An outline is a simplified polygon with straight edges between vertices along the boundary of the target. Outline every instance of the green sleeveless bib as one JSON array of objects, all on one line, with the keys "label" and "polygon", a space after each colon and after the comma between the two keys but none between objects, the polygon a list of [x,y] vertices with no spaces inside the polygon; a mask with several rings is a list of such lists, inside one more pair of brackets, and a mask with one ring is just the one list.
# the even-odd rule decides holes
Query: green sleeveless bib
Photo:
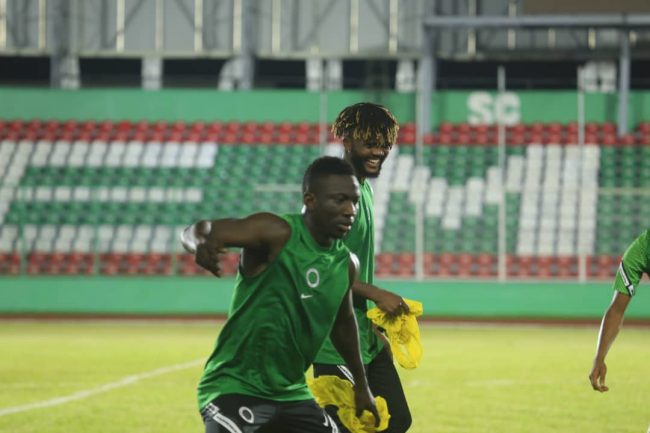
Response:
[{"label": "green sleeveless bib", "polygon": [[303,400],[313,398],[305,382],[304,373],[312,363],[323,342],[330,332],[342,300],[350,285],[349,276],[350,253],[341,240],[337,240],[329,247],[322,247],[316,243],[304,223],[301,215],[289,215],[283,217],[291,227],[291,236],[277,258],[260,274],[254,277],[246,277],[238,273],[228,318],[217,339],[215,347],[207,362],[198,387],[198,397],[200,410],[219,395],[238,393],[278,401]]}]

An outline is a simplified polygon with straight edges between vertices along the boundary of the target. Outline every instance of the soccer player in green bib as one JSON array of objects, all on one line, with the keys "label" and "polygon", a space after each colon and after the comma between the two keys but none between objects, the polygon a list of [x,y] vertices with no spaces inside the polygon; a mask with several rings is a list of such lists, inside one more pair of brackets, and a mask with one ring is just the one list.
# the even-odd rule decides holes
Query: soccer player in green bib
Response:
[{"label": "soccer player in green bib", "polygon": [[[348,106],[340,112],[332,127],[333,134],[344,142],[345,159],[353,166],[361,191],[357,216],[351,229],[342,240],[346,246],[360,258],[360,277],[352,286],[354,307],[358,325],[361,351],[370,388],[373,393],[386,399],[390,416],[388,429],[382,433],[402,433],[407,431],[412,421],[410,412],[399,376],[393,363],[389,345],[367,317],[369,299],[385,312],[396,315],[408,312],[408,308],[400,296],[373,285],[374,269],[374,232],[373,191],[367,179],[379,176],[383,164],[396,140],[399,126],[393,115],[385,106],[364,102]],[[328,340],[317,355],[314,365],[314,376],[335,375],[355,383],[351,367],[337,351],[332,341]],[[348,431],[337,418],[335,408],[327,407],[328,412],[337,422],[342,433]]]},{"label": "soccer player in green bib", "polygon": [[184,247],[196,255],[196,263],[220,277],[219,255],[227,247],[242,247],[242,255],[228,317],[206,364],[198,388],[198,401],[206,433],[339,433],[336,424],[315,402],[306,384],[305,373],[328,335],[351,368],[355,381],[355,398],[358,416],[366,409],[373,414],[378,425],[379,420],[375,403],[364,373],[350,288],[358,271],[358,260],[340,240],[350,230],[356,215],[356,206],[359,199],[359,187],[351,166],[341,158],[323,157],[314,161],[307,169],[303,181],[305,213],[280,217],[269,213],[255,214],[242,219],[223,219],[212,221],[200,221],[185,229],[181,237]]},{"label": "soccer player in green bib", "polygon": [[650,229],[643,232],[628,248],[624,254],[616,275],[614,283],[614,294],[611,302],[603,317],[598,337],[596,353],[589,379],[594,390],[602,392],[606,392],[609,388],[605,384],[607,369],[605,358],[621,327],[626,309],[631,299],[635,295],[637,286],[644,272],[650,276]]}]

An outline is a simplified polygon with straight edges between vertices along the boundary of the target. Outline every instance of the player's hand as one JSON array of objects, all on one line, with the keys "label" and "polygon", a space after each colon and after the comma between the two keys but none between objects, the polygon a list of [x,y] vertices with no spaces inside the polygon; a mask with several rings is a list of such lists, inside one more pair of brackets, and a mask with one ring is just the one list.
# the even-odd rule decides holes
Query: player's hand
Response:
[{"label": "player's hand", "polygon": [[227,252],[226,248],[214,247],[205,242],[198,245],[196,248],[195,260],[196,264],[209,271],[217,277],[221,277],[221,268],[219,260],[219,255]]},{"label": "player's hand", "polygon": [[408,305],[404,302],[403,298],[398,295],[386,290],[380,289],[374,301],[378,308],[390,315],[395,316],[402,314],[408,313],[409,311]]},{"label": "player's hand", "polygon": [[605,363],[601,361],[595,361],[592,369],[589,375],[589,379],[591,383],[592,387],[595,391],[606,392],[610,389],[605,385],[605,380],[607,371],[607,367]]},{"label": "player's hand", "polygon": [[360,387],[355,385],[354,389],[355,397],[356,417],[360,418],[364,410],[366,410],[372,413],[374,417],[375,421],[375,427],[378,427],[380,423],[380,418],[376,407],[376,403],[374,397],[371,392],[367,386]]}]

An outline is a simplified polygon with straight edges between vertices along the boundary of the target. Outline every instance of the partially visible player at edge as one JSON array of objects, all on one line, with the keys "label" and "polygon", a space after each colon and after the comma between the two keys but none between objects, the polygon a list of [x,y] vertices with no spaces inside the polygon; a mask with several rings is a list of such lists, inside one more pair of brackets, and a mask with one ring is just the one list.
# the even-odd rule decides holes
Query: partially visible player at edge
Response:
[{"label": "partially visible player at edge", "polygon": [[614,295],[610,305],[604,314],[599,332],[596,354],[589,377],[593,389],[604,393],[609,389],[605,383],[607,368],[605,361],[606,356],[614,341],[621,327],[626,309],[631,299],[635,294],[637,286],[644,272],[650,275],[650,229],[644,232],[632,242],[624,254],[616,275],[614,283]]},{"label": "partially visible player at edge", "polygon": [[372,412],[378,425],[379,419],[374,400],[364,374],[350,289],[358,270],[358,261],[340,239],[349,231],[355,218],[359,189],[352,167],[342,159],[330,157],[316,159],[306,170],[303,181],[304,213],[280,217],[269,213],[255,214],[242,219],[225,219],[197,222],[183,231],[182,240],[184,247],[196,255],[196,263],[220,277],[219,256],[227,246],[243,248],[236,285],[228,316],[206,365],[198,387],[199,407],[207,433],[227,433],[231,432],[338,433],[337,425],[315,402],[306,384],[305,373],[328,334],[351,368],[355,381],[355,398],[358,416],[364,409]]},{"label": "partially visible player at edge", "polygon": [[[399,127],[397,120],[388,109],[380,105],[365,102],[352,105],[342,110],[332,126],[332,133],[343,141],[345,152],[344,159],[353,166],[361,191],[357,217],[350,231],[343,239],[346,246],[360,258],[360,277],[352,286],[355,312],[357,319],[362,354],[369,385],[374,395],[385,397],[390,415],[389,426],[385,433],[402,433],[407,431],[412,421],[400,379],[393,363],[389,345],[366,315],[369,299],[384,311],[395,315],[408,312],[408,308],[401,297],[374,285],[374,228],[373,191],[367,179],[379,176],[382,166],[396,140]],[[345,360],[339,355],[330,341],[326,341],[316,358],[314,365],[314,376],[335,375],[355,383]],[[339,428],[344,432],[349,431],[337,420],[335,408],[327,408],[329,414],[339,422]]]}]

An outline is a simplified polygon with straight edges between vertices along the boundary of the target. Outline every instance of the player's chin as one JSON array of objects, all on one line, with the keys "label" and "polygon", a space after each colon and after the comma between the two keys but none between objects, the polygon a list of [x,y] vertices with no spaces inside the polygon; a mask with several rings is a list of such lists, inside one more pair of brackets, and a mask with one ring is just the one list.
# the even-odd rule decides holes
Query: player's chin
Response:
[{"label": "player's chin", "polygon": [[364,168],[364,174],[366,178],[376,178],[380,175],[381,169],[381,165],[377,167],[370,168],[366,166]]},{"label": "player's chin", "polygon": [[331,232],[331,237],[335,239],[340,239],[346,236],[347,234],[350,230],[351,226],[340,225],[336,225]]}]

